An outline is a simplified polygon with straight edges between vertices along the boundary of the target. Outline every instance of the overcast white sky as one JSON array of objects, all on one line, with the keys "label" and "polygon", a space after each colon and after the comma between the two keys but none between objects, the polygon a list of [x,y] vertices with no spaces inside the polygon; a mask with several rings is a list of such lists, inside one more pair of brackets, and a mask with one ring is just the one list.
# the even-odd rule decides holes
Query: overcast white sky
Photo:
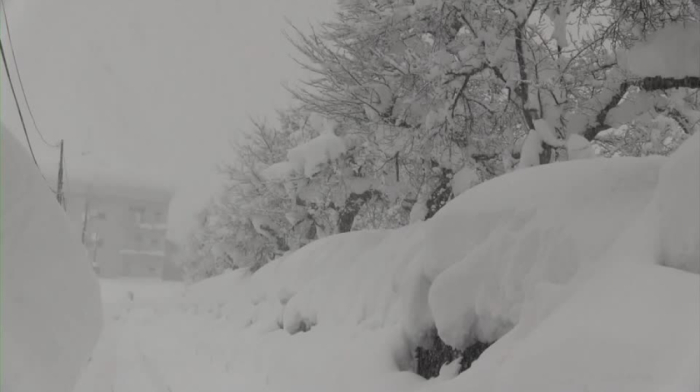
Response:
[{"label": "overcast white sky", "polygon": [[[69,179],[98,179],[173,187],[181,190],[171,218],[175,223],[190,216],[193,209],[211,194],[215,166],[232,153],[228,143],[240,130],[249,127],[248,116],[271,116],[274,109],[284,107],[290,99],[280,82],[297,80],[304,73],[289,57],[294,51],[281,32],[287,28],[285,17],[301,27],[332,17],[336,0],[62,0],[6,0],[12,37],[25,88],[40,129],[51,143],[65,138]],[[56,171],[58,152],[44,146],[30,125],[30,136],[44,174]],[[2,120],[19,136],[21,130],[7,83],[2,83]],[[7,31],[2,29],[3,42],[7,42]]]}]

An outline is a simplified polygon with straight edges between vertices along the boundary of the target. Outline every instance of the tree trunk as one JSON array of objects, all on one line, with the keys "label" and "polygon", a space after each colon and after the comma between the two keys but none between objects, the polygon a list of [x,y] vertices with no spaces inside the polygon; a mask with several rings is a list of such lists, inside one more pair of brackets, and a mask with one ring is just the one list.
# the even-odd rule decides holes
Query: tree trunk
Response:
[{"label": "tree trunk", "polygon": [[371,189],[359,194],[355,193],[351,193],[347,199],[344,206],[338,211],[338,233],[345,233],[351,231],[356,216],[359,212],[363,205],[376,196],[382,196],[379,191]]}]

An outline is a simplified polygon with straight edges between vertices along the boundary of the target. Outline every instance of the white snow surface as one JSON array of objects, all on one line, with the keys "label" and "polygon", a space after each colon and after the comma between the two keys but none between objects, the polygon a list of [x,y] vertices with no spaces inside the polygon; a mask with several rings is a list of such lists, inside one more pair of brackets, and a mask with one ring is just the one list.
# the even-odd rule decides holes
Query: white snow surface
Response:
[{"label": "white snow surface", "polygon": [[288,179],[293,178],[296,172],[295,167],[290,161],[284,161],[273,164],[269,166],[265,169],[261,173],[264,178],[271,181],[283,181]]},{"label": "white snow surface", "polygon": [[[295,172],[302,173],[307,177],[311,177],[320,171],[323,164],[334,161],[346,152],[346,145],[344,140],[336,135],[331,131],[326,131],[312,140],[288,150],[288,160],[293,166]],[[276,168],[275,172],[279,171]]]},{"label": "white snow surface", "polygon": [[452,180],[452,189],[455,196],[457,196],[463,193],[480,182],[480,179],[477,171],[473,168],[469,166],[465,166],[455,174]]},{"label": "white snow surface", "polygon": [[689,76],[695,76],[700,77],[700,22],[688,22],[683,24],[677,23],[665,27],[644,42],[637,44],[628,52],[621,56],[622,64],[634,74],[641,77],[656,76],[681,78]]},{"label": "white snow surface", "polygon": [[86,363],[102,327],[100,297],[96,278],[77,234],[26,151],[3,124],[0,138],[1,154],[2,204],[0,214],[2,218],[1,277],[1,303],[0,325],[2,344],[2,391],[23,392],[51,391],[68,392],[72,390],[82,368]]},{"label": "white snow surface", "polygon": [[596,156],[591,145],[591,143],[582,136],[578,134],[570,134],[566,142],[566,147],[568,155],[568,160],[587,159],[592,158]]},{"label": "white snow surface", "polygon": [[530,130],[523,143],[520,153],[520,160],[517,166],[518,169],[522,169],[539,165],[539,155],[542,151],[542,144],[543,140],[539,133],[535,130]]},{"label": "white snow surface", "polygon": [[[326,237],[271,262],[253,274],[242,268],[192,285],[180,296],[155,304],[136,293],[134,303],[121,312],[112,336],[103,342],[87,379],[130,379],[129,391],[388,391],[456,392],[461,391],[697,391],[700,386],[700,276],[696,272],[698,238],[691,220],[700,208],[697,171],[698,147],[687,144],[671,157],[590,159],[551,164],[507,174],[468,190],[445,206],[432,219],[395,230],[354,232]],[[437,379],[424,380],[413,373],[412,351],[434,327],[448,344],[462,348],[475,340],[495,341],[467,371],[456,376],[455,364],[445,366]],[[111,391],[109,382],[102,388],[87,388],[78,391]],[[674,218],[681,210],[688,213],[687,221]],[[689,192],[687,197],[672,196],[681,191]]]},{"label": "white snow surface", "polygon": [[534,121],[535,129],[538,133],[543,142],[551,146],[556,147],[563,147],[566,143],[556,135],[555,129],[544,119],[538,119]]},{"label": "white snow surface", "polygon": [[696,133],[679,148],[662,170],[658,189],[657,202],[659,210],[659,226],[661,246],[660,252],[664,264],[700,274],[700,208],[696,208],[700,201],[700,137],[700,133]]},{"label": "white snow surface", "polygon": [[[414,223],[424,221],[428,213],[428,209],[427,206],[426,201],[421,198],[420,197],[412,207],[410,213],[409,219],[410,223]],[[454,185],[453,190],[454,192]]]}]

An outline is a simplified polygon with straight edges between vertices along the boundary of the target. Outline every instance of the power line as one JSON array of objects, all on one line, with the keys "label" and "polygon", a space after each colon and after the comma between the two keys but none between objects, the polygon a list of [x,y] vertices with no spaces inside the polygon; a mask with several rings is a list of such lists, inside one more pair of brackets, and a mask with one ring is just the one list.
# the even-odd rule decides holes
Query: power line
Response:
[{"label": "power line", "polygon": [[12,41],[10,27],[7,15],[7,10],[4,0],[0,0],[0,5],[2,8],[7,33],[8,41],[12,55],[13,60],[18,78],[19,85],[23,95],[24,100],[33,124],[42,141],[48,146],[52,148],[58,148],[58,143],[54,144],[48,142],[43,135],[38,126],[32,111],[23,83],[19,67],[17,61],[17,57],[15,53],[14,46]]},{"label": "power line", "polygon": [[7,76],[9,85],[10,85],[12,94],[19,114],[20,119],[32,158],[35,164],[41,173],[38,163],[34,154],[33,150],[28,134],[25,122],[20,107],[17,97],[13,82],[10,76],[8,65],[6,60],[5,51],[0,40],[0,52]]}]

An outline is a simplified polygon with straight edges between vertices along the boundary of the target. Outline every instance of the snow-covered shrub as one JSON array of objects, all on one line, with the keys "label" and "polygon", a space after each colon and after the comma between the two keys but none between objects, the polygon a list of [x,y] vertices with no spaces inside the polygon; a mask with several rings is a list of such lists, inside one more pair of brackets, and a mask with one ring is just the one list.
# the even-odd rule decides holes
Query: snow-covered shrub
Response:
[{"label": "snow-covered shrub", "polygon": [[[252,223],[252,228],[237,228],[256,250],[243,253],[259,264],[326,236],[351,230],[391,228],[432,218],[447,203],[470,187],[512,171],[550,163],[595,157],[668,155],[700,127],[700,109],[697,98],[700,74],[691,60],[700,57],[694,10],[685,4],[648,3],[641,14],[625,0],[621,3],[560,2],[515,0],[506,5],[478,2],[424,0],[419,6],[410,2],[343,2],[337,18],[308,34],[296,31],[291,40],[303,62],[315,75],[299,88],[289,88],[296,100],[293,107],[279,112],[278,126],[256,123],[236,150],[236,160],[224,169],[230,180],[217,213]],[[674,61],[654,60],[642,67],[634,58],[664,58],[669,35],[675,31],[687,52]],[[584,23],[593,15],[610,15],[577,35],[575,18]],[[229,232],[226,243],[241,241]]]}]

